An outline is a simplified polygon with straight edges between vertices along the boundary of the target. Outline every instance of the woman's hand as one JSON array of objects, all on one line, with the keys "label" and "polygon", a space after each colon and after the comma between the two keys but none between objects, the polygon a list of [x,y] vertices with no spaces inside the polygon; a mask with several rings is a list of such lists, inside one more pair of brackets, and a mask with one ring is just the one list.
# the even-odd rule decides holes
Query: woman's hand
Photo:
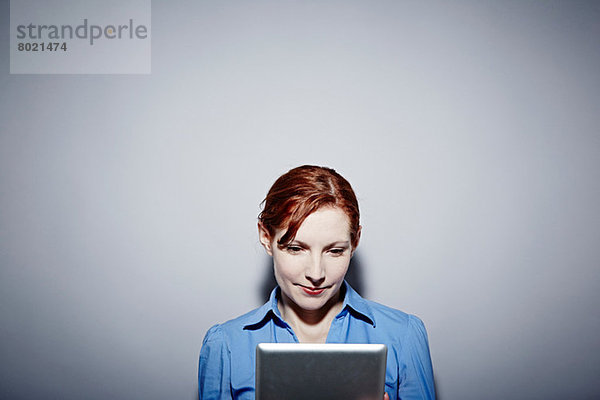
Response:
[{"label": "woman's hand", "polygon": [[387,392],[384,392],[384,400],[390,400],[389,395],[388,396]]}]

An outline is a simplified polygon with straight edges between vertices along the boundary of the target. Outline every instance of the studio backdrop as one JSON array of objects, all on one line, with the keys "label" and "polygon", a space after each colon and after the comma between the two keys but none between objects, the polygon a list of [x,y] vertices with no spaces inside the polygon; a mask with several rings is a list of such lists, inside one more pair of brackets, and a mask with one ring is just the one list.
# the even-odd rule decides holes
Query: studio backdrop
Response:
[{"label": "studio backdrop", "polygon": [[[78,42],[85,53],[78,60],[68,51],[56,54],[52,65],[30,53],[12,53],[11,1],[0,0],[0,365],[0,399],[196,399],[198,355],[207,329],[260,305],[271,284],[271,264],[258,241],[256,224],[259,206],[276,177],[299,164],[331,166],[348,179],[357,192],[361,210],[362,238],[351,270],[363,296],[421,317],[427,328],[439,399],[592,399],[600,397],[600,245],[600,6],[595,1],[290,1],[147,1],[149,9],[131,8],[136,17],[121,16],[133,36],[109,43],[137,44],[113,57],[99,51],[119,30],[106,25],[119,6],[91,8],[72,24],[103,27],[95,44]],[[31,15],[31,23],[60,16],[61,9]],[[22,12],[30,12],[36,4],[30,0]],[[24,21],[23,37],[31,35]]]}]

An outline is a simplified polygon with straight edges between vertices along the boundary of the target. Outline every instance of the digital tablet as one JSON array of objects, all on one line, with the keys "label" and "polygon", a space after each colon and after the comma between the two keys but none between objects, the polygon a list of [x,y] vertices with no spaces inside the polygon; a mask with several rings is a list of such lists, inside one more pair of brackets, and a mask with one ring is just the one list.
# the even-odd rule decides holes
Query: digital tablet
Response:
[{"label": "digital tablet", "polygon": [[387,346],[380,344],[317,344],[295,343],[260,343],[256,349],[256,400],[383,400],[384,391],[387,351]]}]

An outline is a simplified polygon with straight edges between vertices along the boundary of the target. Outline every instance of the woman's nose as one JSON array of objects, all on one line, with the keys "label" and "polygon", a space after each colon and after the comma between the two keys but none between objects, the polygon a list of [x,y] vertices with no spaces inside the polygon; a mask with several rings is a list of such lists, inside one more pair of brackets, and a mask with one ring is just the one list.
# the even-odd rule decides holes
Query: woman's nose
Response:
[{"label": "woman's nose", "polygon": [[313,285],[317,286],[325,280],[325,270],[323,261],[320,254],[312,257],[309,265],[307,265],[305,272],[305,277],[310,280]]}]

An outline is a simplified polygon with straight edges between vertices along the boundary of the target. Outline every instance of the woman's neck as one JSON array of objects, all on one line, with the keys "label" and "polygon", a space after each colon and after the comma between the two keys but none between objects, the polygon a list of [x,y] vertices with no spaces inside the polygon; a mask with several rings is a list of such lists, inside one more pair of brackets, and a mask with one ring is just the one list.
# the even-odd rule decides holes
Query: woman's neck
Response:
[{"label": "woman's neck", "polygon": [[299,307],[281,292],[281,296],[278,302],[278,308],[284,320],[290,325],[300,342],[315,343],[325,343],[327,338],[332,321],[341,310],[343,304],[342,291],[340,290],[325,306],[317,310],[307,310]]}]

